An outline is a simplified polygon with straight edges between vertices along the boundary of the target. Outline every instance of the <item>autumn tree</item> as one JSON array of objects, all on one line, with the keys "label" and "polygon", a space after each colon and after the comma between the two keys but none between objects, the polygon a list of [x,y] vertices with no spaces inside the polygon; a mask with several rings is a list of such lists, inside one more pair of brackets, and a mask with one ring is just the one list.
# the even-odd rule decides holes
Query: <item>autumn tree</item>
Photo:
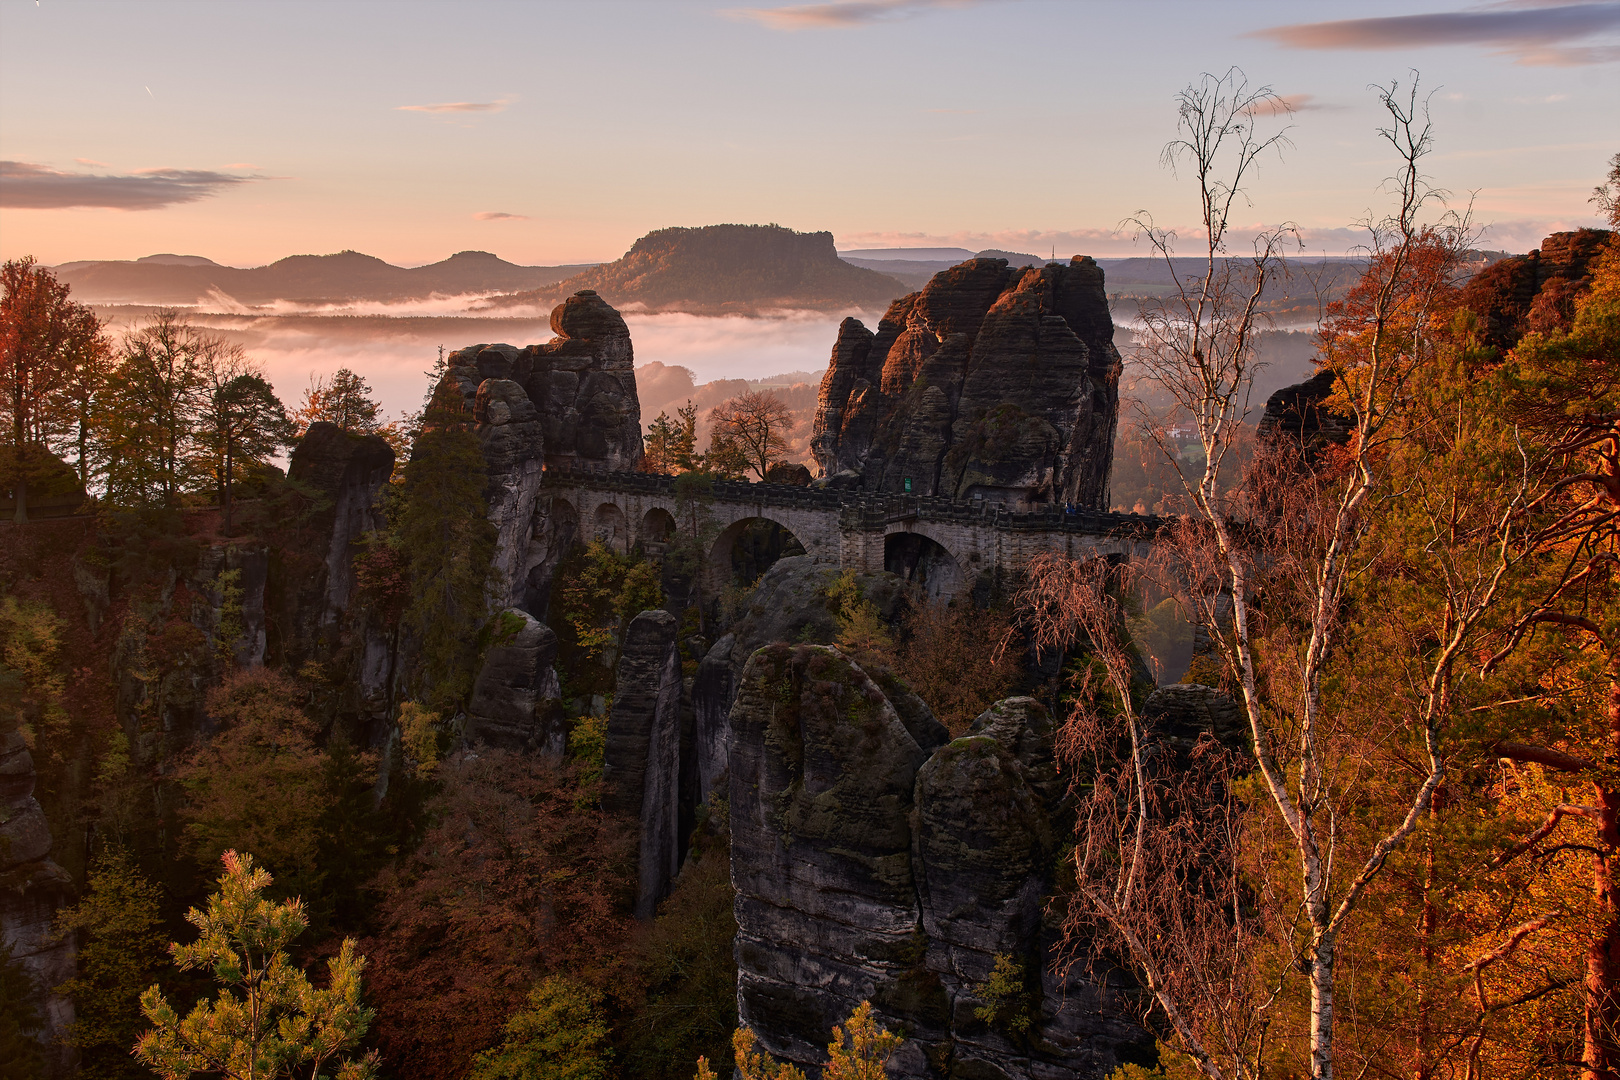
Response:
[{"label": "autumn tree", "polygon": [[[861,1001],[842,1025],[834,1025],[828,1049],[829,1060],[822,1074],[830,1080],[884,1080],[888,1061],[903,1042],[903,1037],[882,1027],[873,1016],[870,1002]],[[757,1049],[757,1038],[751,1028],[739,1027],[733,1037],[735,1076],[742,1080],[804,1080],[804,1073],[797,1066],[776,1061],[768,1052]],[[706,1058],[698,1058],[697,1080],[712,1080],[713,1074]]]},{"label": "autumn tree", "polygon": [[185,846],[200,864],[210,863],[226,850],[252,848],[269,867],[307,893],[317,884],[320,822],[336,801],[325,782],[325,756],[316,745],[317,726],[298,708],[299,689],[288,677],[271,669],[255,668],[231,673],[206,695],[207,710],[220,729],[192,753],[176,774],[187,795],[181,816],[185,824]]},{"label": "autumn tree", "polygon": [[131,1060],[129,1051],[142,1027],[139,1005],[141,993],[154,984],[168,956],[163,935],[163,898],[161,889],[144,876],[129,853],[115,849],[99,854],[89,869],[86,893],[77,904],[57,914],[57,933],[77,935],[76,974],[57,990],[73,998],[75,1018],[69,1037],[80,1054],[83,1075],[101,1078],[149,1076]]},{"label": "autumn tree", "polygon": [[1019,655],[1017,650],[997,648],[1012,628],[1004,612],[978,609],[965,601],[954,603],[938,601],[919,605],[905,621],[896,667],[910,687],[929,704],[932,711],[954,736],[961,736],[981,713],[1010,693],[1019,676]]},{"label": "autumn tree", "polygon": [[[1203,226],[1198,275],[1175,274],[1176,291],[1144,308],[1146,331],[1139,357],[1192,423],[1203,452],[1201,468],[1175,462],[1187,510],[1167,544],[1185,602],[1206,627],[1248,724],[1261,816],[1253,825],[1276,837],[1265,869],[1298,906],[1289,967],[1304,974],[1308,996],[1297,1030],[1272,1033],[1308,1045],[1306,1072],[1316,1080],[1335,1075],[1341,947],[1370,889],[1430,813],[1446,772],[1459,715],[1458,677],[1488,634],[1513,563],[1514,507],[1522,505],[1529,480],[1498,453],[1485,484],[1463,467],[1414,478],[1416,501],[1402,527],[1403,572],[1427,589],[1432,617],[1408,654],[1403,680],[1413,691],[1370,716],[1363,703],[1341,695],[1343,665],[1365,656],[1353,639],[1357,626],[1379,622],[1364,606],[1348,621],[1346,603],[1367,578],[1369,532],[1412,499],[1392,471],[1415,431],[1407,407],[1415,376],[1434,364],[1453,302],[1457,268],[1469,238],[1466,222],[1444,215],[1427,226],[1419,218],[1439,194],[1425,185],[1419,165],[1431,146],[1431,130],[1415,89],[1382,91],[1390,125],[1380,133],[1398,154],[1394,212],[1368,223],[1368,269],[1323,332],[1324,365],[1335,377],[1334,411],[1349,419],[1350,443],[1315,463],[1286,448],[1239,472],[1234,458],[1252,379],[1261,295],[1278,272],[1287,228],[1260,235],[1247,259],[1227,256],[1229,222],[1247,177],[1278,140],[1257,134],[1257,118],[1276,106],[1270,90],[1250,91],[1235,72],[1182,93],[1182,139],[1170,145],[1166,158],[1187,163],[1197,179]],[[1191,1026],[1173,1025],[1205,1076],[1252,1075],[1259,1067],[1242,1039],[1223,1039],[1226,1064]],[[1403,763],[1374,799],[1355,747],[1389,754]],[[1171,260],[1173,238],[1142,218],[1143,231],[1161,257]]]},{"label": "autumn tree", "polygon": [[1562,722],[1513,733],[1493,746],[1497,755],[1578,777],[1591,784],[1594,806],[1559,801],[1542,825],[1512,849],[1516,859],[1585,820],[1590,828],[1598,922],[1586,950],[1583,1066],[1590,1080],[1620,1078],[1620,799],[1620,787],[1607,764],[1620,754],[1620,482],[1620,242],[1611,236],[1569,330],[1528,334],[1505,360],[1490,389],[1551,468],[1551,481],[1522,511],[1527,528],[1522,549],[1541,566],[1502,648],[1484,666],[1490,671],[1541,643],[1559,642],[1565,652],[1540,679],[1535,697],[1551,704],[1586,686]]},{"label": "autumn tree", "polygon": [[323,421],[333,423],[346,432],[369,433],[381,428],[380,405],[372,396],[372,389],[363,377],[346,368],[341,368],[330,377],[312,375],[301,405],[293,417],[298,435],[302,436],[312,423]]},{"label": "autumn tree", "polygon": [[113,407],[110,382],[115,362],[115,350],[107,334],[98,331],[95,336],[77,335],[72,367],[62,391],[62,408],[67,427],[63,441],[72,449],[80,487],[89,490],[95,479],[103,474],[108,463],[106,449],[97,434],[105,411]]},{"label": "autumn tree", "polygon": [[185,918],[200,932],[196,943],[170,946],[179,969],[209,971],[220,986],[217,998],[204,998],[183,1018],[156,985],[141,995],[141,1012],[152,1026],[135,1045],[135,1056],[166,1080],[186,1080],[200,1071],[231,1080],[277,1080],[281,1078],[334,1076],[337,1080],[369,1080],[378,1069],[375,1052],[352,1058],[375,1015],[361,1000],[361,975],[366,963],[351,939],[344,939],[337,955],[329,960],[327,987],[318,990],[286,952],[309,925],[299,899],[275,904],[262,895],[273,879],[247,855],[228,850],[222,857],[224,868],[205,910],[191,909]]},{"label": "autumn tree", "polygon": [[222,361],[231,348],[225,340],[186,323],[175,311],[161,311],[144,326],[126,335],[115,369],[109,379],[108,407],[102,415],[104,449],[108,458],[107,481],[109,498],[122,505],[175,505],[193,479],[193,442],[197,428],[197,415],[207,367]]},{"label": "autumn tree", "polygon": [[245,465],[262,464],[292,440],[293,428],[283,405],[257,365],[248,359],[240,346],[228,345],[205,353],[199,368],[196,443],[202,472],[213,480],[222,510],[224,535],[230,535],[232,526],[232,492],[237,475]]},{"label": "autumn tree", "polygon": [[76,366],[95,356],[105,347],[100,323],[89,308],[69,300],[69,287],[58,281],[49,269],[37,265],[31,256],[0,265],[0,419],[5,426],[1,465],[16,495],[15,521],[27,521],[28,488],[50,464],[52,444],[72,426],[69,393]]},{"label": "autumn tree", "polygon": [[1254,955],[1270,927],[1256,916],[1261,897],[1244,897],[1241,809],[1228,798],[1227,783],[1237,772],[1231,751],[1212,739],[1201,740],[1186,756],[1172,752],[1161,732],[1153,732],[1139,709],[1138,663],[1131,651],[1122,596],[1130,594],[1137,571],[1099,559],[1079,561],[1051,552],[1033,558],[1014,602],[1033,646],[1046,652],[1082,647],[1086,656],[1073,676],[1058,748],[1071,776],[1078,842],[1071,853],[1075,898],[1068,911],[1065,930],[1103,962],[1107,950],[1128,958],[1147,992],[1147,1012],[1158,1014],[1202,1076],[1260,1076],[1257,1060],[1268,1016],[1260,1007],[1267,996],[1252,978]]},{"label": "autumn tree", "polygon": [[370,997],[379,1005],[378,1039],[386,1059],[411,1063],[417,1077],[463,1076],[474,1054],[501,1041],[504,1021],[527,1008],[530,991],[552,974],[600,985],[606,965],[628,936],[634,880],[634,834],[591,802],[579,808],[580,764],[483,748],[476,754],[454,754],[436,772],[437,790],[428,807],[431,823],[421,843],[378,876],[372,918],[378,934],[364,943],[374,965],[368,974]]},{"label": "autumn tree", "polygon": [[1597,205],[1599,210],[1608,220],[1611,227],[1620,229],[1620,153],[1616,153],[1610,160],[1610,170],[1603,184],[1597,186],[1590,201]]},{"label": "autumn tree", "polygon": [[723,475],[750,469],[762,482],[772,463],[783,460],[789,448],[786,437],[798,424],[787,404],[769,391],[748,391],[717,406],[710,411],[711,444],[707,455],[711,469]]},{"label": "autumn tree", "polygon": [[602,992],[564,975],[551,975],[537,984],[521,1008],[506,1021],[501,1044],[475,1056],[468,1080],[606,1080],[613,1053],[607,1044],[608,1028],[602,1008]]}]

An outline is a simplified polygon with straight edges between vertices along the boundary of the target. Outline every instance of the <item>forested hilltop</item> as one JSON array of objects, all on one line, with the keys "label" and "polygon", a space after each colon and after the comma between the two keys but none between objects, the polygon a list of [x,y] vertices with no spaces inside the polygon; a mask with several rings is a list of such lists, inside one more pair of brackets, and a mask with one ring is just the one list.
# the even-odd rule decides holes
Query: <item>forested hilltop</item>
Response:
[{"label": "forested hilltop", "polygon": [[[1162,395],[1133,438],[1159,451],[1151,518],[1111,517],[1106,466],[1065,487],[1056,461],[1121,422],[1104,271],[1088,259],[1035,268],[976,258],[936,274],[873,333],[847,320],[812,425],[828,476],[795,465],[793,403],[751,384],[717,406],[662,409],[645,438],[630,331],[609,298],[580,282],[551,309],[549,341],[458,347],[433,362],[417,412],[384,416],[362,374],[339,369],[287,402],[246,352],[165,311],[115,340],[55,273],[23,258],[0,274],[0,1076],[506,1078],[1128,1080],[1281,1076],[1620,1077],[1620,383],[1620,230],[1578,230],[1481,269],[1471,229],[1422,185],[1429,136],[1415,93],[1384,92],[1400,182],[1356,275],[1313,332],[1313,377],[1269,394],[1259,429],[1241,422],[1265,320],[1255,304],[1289,239],[1286,228],[1262,235],[1253,260],[1230,259],[1219,176],[1240,175],[1266,144],[1182,144],[1204,183],[1208,277],[1186,294],[1145,297],[1132,360]],[[1230,76],[1187,89],[1180,117],[1194,134],[1258,115],[1271,97]],[[962,588],[931,592],[923,554],[945,520],[1016,553],[956,567]],[[882,566],[814,560],[786,522],[819,512],[852,543],[869,519]],[[1009,367],[1023,354],[1061,357],[1041,369],[1068,412],[1026,409],[1033,379],[987,385],[975,355]],[[912,487],[929,460],[970,479],[940,494]],[[1595,201],[1620,229],[1620,155]],[[1173,237],[1145,231],[1170,266]]]}]

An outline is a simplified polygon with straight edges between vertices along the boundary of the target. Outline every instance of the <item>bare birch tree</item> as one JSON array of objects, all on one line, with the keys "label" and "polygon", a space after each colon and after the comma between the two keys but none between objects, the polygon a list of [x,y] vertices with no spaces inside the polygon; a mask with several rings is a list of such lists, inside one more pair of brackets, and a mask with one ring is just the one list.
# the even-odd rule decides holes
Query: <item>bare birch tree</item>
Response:
[{"label": "bare birch tree", "polygon": [[1259,934],[1240,870],[1242,811],[1228,790],[1238,765],[1234,752],[1211,737],[1202,737],[1184,754],[1170,746],[1168,732],[1152,730],[1134,702],[1138,669],[1125,638],[1125,613],[1119,598],[1132,589],[1133,568],[1098,559],[1082,562],[1045,552],[1033,558],[1014,601],[1033,645],[1040,650],[1066,649],[1079,640],[1089,643],[1091,662],[1078,678],[1058,744],[1075,799],[1077,842],[1072,855],[1077,900],[1066,913],[1065,930],[1070,941],[1089,943],[1093,960],[1106,960],[1110,952],[1126,957],[1149,993],[1148,1014],[1157,1009],[1197,1068],[1212,1080],[1257,1077],[1267,1023],[1267,992],[1251,974]]},{"label": "bare birch tree", "polygon": [[[1147,309],[1138,357],[1189,417],[1205,452],[1202,471],[1178,465],[1189,511],[1167,539],[1188,599],[1210,631],[1248,725],[1255,773],[1274,821],[1286,838],[1295,898],[1290,965],[1309,981],[1309,1076],[1331,1080],[1335,1070],[1334,1032],[1340,939],[1369,886],[1428,812],[1447,770],[1446,732],[1459,665],[1497,604],[1526,478],[1510,481],[1502,501],[1460,523],[1440,492],[1419,506],[1419,523],[1432,531],[1441,613],[1419,658],[1421,693],[1385,736],[1409,740],[1416,773],[1384,830],[1359,851],[1351,844],[1358,774],[1339,737],[1357,721],[1328,691],[1327,678],[1345,633],[1343,601],[1374,555],[1363,548],[1378,512],[1405,494],[1392,488],[1391,464],[1405,434],[1406,381],[1431,355],[1440,301],[1468,237],[1466,220],[1447,215],[1425,227],[1421,215],[1439,196],[1419,169],[1433,142],[1426,111],[1414,87],[1380,90],[1390,125],[1380,133],[1398,154],[1394,212],[1365,222],[1368,239],[1359,303],[1324,340],[1324,362],[1334,373],[1333,410],[1348,418],[1350,439],[1313,469],[1275,455],[1239,476],[1229,459],[1247,408],[1265,288],[1283,269],[1280,257],[1293,232],[1286,226],[1260,233],[1245,259],[1228,258],[1230,218],[1260,157],[1281,143],[1256,134],[1256,117],[1276,106],[1270,90],[1251,91],[1235,71],[1182,93],[1180,138],[1165,151],[1169,161],[1188,163],[1196,177],[1203,219],[1202,273]],[[1174,238],[1143,217],[1142,232],[1175,273]],[[1221,1075],[1200,1058],[1206,1075]]]}]

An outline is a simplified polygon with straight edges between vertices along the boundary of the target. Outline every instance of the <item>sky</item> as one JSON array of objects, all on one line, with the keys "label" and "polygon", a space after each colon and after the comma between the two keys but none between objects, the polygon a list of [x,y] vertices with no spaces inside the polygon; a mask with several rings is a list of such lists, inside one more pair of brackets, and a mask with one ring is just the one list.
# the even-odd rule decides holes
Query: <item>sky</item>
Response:
[{"label": "sky", "polygon": [[0,0],[0,258],[32,254],[45,264],[177,252],[247,267],[290,255],[356,249],[404,266],[436,261],[460,250],[486,250],[523,265],[613,260],[652,228],[740,221],[831,231],[840,248],[952,246],[1098,255],[1139,253],[1122,221],[1141,210],[1173,228],[1197,221],[1191,187],[1159,160],[1176,129],[1175,94],[1203,73],[1237,68],[1296,107],[1274,120],[1292,144],[1258,173],[1241,224],[1298,223],[1312,251],[1348,250],[1354,223],[1387,203],[1379,188],[1396,163],[1380,139],[1377,85],[1418,77],[1435,125],[1428,173],[1488,229],[1481,246],[1525,252],[1549,231],[1599,223],[1587,199],[1620,145],[1620,3],[1368,1],[1353,3],[1058,0],[843,0],[815,3],[680,0],[495,3]]}]

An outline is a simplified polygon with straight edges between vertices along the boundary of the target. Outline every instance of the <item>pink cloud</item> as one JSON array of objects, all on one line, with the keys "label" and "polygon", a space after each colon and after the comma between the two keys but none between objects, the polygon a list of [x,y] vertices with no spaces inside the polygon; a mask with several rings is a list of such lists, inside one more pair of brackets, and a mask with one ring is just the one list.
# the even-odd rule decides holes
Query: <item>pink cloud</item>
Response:
[{"label": "pink cloud", "polygon": [[510,99],[500,99],[492,102],[464,102],[406,105],[396,107],[396,111],[407,111],[431,113],[500,112],[510,103]]},{"label": "pink cloud", "polygon": [[527,215],[516,214],[496,211],[483,211],[472,214],[473,220],[486,221],[504,221],[508,220],[521,221],[530,220]]},{"label": "pink cloud", "polygon": [[722,13],[735,17],[751,19],[773,29],[786,30],[845,28],[901,19],[941,9],[964,7],[981,0],[831,0],[831,2],[794,4],[780,7],[762,7],[731,9]]},{"label": "pink cloud", "polygon": [[1620,46],[1569,44],[1584,38],[1620,28],[1620,3],[1606,1],[1589,3],[1494,5],[1481,9],[1293,24],[1258,30],[1247,35],[1291,48],[1317,50],[1373,50],[1466,44],[1490,46],[1496,54],[1512,56],[1522,65],[1565,66],[1607,63],[1620,60]]},{"label": "pink cloud", "polygon": [[0,207],[35,209],[98,208],[146,210],[199,201],[230,187],[262,178],[237,176],[213,171],[164,168],[140,170],[131,175],[102,175],[64,172],[34,163],[9,161],[0,162]]}]

